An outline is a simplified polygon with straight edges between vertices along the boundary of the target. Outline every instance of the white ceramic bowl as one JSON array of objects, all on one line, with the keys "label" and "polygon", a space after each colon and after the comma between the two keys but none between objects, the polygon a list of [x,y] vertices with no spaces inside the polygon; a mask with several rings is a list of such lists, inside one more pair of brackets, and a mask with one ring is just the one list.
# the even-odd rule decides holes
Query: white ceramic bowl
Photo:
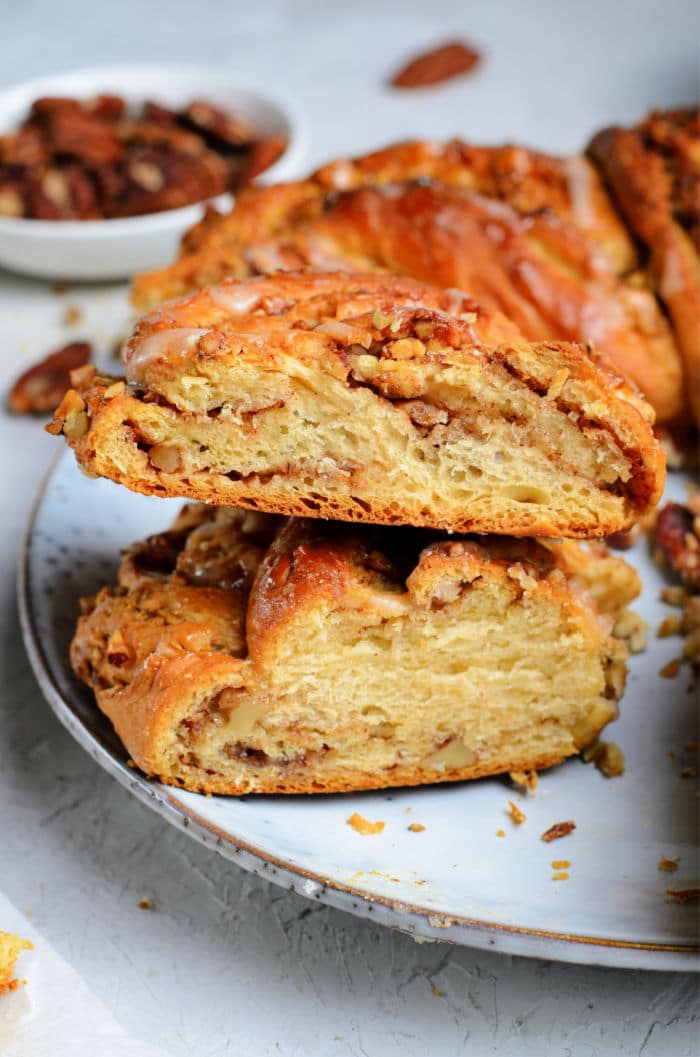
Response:
[{"label": "white ceramic bowl", "polygon": [[[89,69],[31,80],[0,94],[0,133],[16,128],[24,119],[33,100],[43,95],[61,95],[87,99],[103,92],[121,95],[133,106],[149,98],[177,108],[197,97],[241,115],[264,135],[285,135],[289,145],[280,159],[263,174],[266,183],[296,176],[308,145],[307,123],[296,106],[289,99],[278,100],[270,93],[225,71],[184,65],[127,65]],[[199,204],[142,216],[106,220],[54,221],[0,217],[0,266],[32,276],[49,279],[97,280],[125,278],[139,271],[166,264],[173,259],[181,235],[202,216],[203,206]],[[222,209],[230,208],[234,199],[228,193],[212,201]]]}]

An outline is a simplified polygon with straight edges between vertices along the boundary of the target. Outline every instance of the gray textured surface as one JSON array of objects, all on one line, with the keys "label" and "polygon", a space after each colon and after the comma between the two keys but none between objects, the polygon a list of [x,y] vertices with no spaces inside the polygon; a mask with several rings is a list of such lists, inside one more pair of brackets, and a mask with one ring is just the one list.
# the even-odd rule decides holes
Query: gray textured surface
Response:
[{"label": "gray textured surface", "polygon": [[[698,1053],[697,984],[694,977],[589,969],[514,959],[413,941],[286,893],[225,863],[156,818],[101,772],[59,727],[35,687],[19,637],[13,594],[16,557],[33,491],[56,446],[34,423],[1,418],[0,458],[5,499],[0,557],[0,834],[0,886],[75,967],[132,1033],[160,1044],[176,1057],[234,1054],[294,1057],[379,1057],[469,1054],[605,1057],[609,1054],[693,1056]],[[482,138],[517,136],[552,147],[575,147],[602,118],[635,118],[649,103],[679,101],[693,93],[696,14],[690,4],[644,4],[588,4],[583,22],[574,5],[479,5],[468,12],[432,2],[430,17],[416,5],[355,5],[352,16],[305,3],[258,6],[203,2],[142,5],[126,0],[118,8],[74,3],[24,3],[4,12],[3,37],[13,43],[0,74],[5,83],[63,67],[134,58],[234,61],[293,89],[312,119],[314,160],[405,134],[459,131]],[[490,50],[495,71],[490,113],[471,107],[465,86],[407,103],[377,93],[376,82],[405,50],[460,27]],[[3,391],[14,372],[61,336],[61,303],[41,286],[0,278],[0,319],[4,336],[0,378]],[[95,333],[106,348],[122,308],[118,292],[99,290],[78,296],[90,315],[82,332]],[[155,901],[150,913],[136,907],[144,895]],[[530,74],[546,66],[549,83]],[[557,78],[568,90],[551,91]]]}]

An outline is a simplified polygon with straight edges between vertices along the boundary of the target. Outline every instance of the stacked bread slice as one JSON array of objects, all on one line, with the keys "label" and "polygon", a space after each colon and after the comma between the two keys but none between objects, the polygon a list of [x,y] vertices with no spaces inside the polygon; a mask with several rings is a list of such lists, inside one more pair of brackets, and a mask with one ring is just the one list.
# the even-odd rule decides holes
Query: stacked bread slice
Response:
[{"label": "stacked bread slice", "polygon": [[140,321],[125,351],[126,378],[110,378],[83,368],[57,411],[52,429],[65,435],[83,469],[150,495],[189,497],[209,504],[188,506],[170,531],[136,546],[122,562],[118,583],[87,602],[72,645],[72,661],[139,767],[166,782],[217,793],[344,791],[460,779],[550,766],[592,742],[615,714],[625,681],[625,645],[613,634],[616,617],[640,589],[636,574],[622,560],[574,542],[623,530],[651,509],[661,494],[664,466],[647,403],[594,354],[580,346],[551,341],[527,342],[513,323],[459,293],[388,275],[304,272],[223,283],[157,308]]}]

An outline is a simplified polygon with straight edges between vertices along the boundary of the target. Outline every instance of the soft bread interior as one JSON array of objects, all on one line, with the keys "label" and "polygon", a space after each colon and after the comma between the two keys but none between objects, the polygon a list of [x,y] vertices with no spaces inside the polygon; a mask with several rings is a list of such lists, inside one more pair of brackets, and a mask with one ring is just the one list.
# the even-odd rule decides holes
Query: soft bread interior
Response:
[{"label": "soft bread interior", "polygon": [[[90,684],[133,758],[148,772],[191,788],[225,792],[272,791],[295,792],[335,791],[448,780],[552,765],[591,742],[616,713],[624,682],[626,648],[608,633],[612,620],[598,611],[581,578],[566,569],[570,560],[527,540],[526,551],[515,541],[503,540],[492,553],[485,543],[444,540],[422,549],[428,533],[409,540],[406,554],[388,557],[384,539],[407,532],[387,529],[383,537],[357,537],[356,530],[293,521],[283,526],[261,559],[250,596],[243,582],[236,589],[183,583],[183,561],[172,571],[134,575],[133,556],[124,564],[121,589],[101,593],[82,618],[71,650],[75,670]],[[607,602],[612,614],[639,589],[633,573],[617,558],[620,592]],[[227,610],[233,630],[222,640],[220,615]],[[200,516],[220,525],[229,519],[228,511]],[[196,614],[188,594],[203,594]],[[597,560],[581,551],[581,569]]]}]

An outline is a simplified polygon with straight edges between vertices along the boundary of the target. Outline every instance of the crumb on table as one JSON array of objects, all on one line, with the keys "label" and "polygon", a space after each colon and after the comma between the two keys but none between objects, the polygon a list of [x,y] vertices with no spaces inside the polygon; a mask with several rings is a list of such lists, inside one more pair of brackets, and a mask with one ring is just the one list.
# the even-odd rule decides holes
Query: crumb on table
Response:
[{"label": "crumb on table", "polygon": [[512,820],[516,825],[519,825],[526,821],[526,816],[514,802],[509,800],[508,802],[509,808],[509,813]]},{"label": "crumb on table", "polygon": [[509,777],[513,782],[526,788],[533,793],[538,785],[538,775],[536,771],[532,770],[527,772],[519,771],[510,772]]},{"label": "crumb on table", "polygon": [[33,944],[28,940],[5,931],[0,931],[0,994],[15,990],[19,985],[19,981],[12,978],[16,961],[23,950],[33,950]]},{"label": "crumb on table", "polygon": [[346,824],[350,825],[354,830],[362,835],[369,835],[381,833],[385,827],[385,821],[379,821],[373,822],[365,818],[355,811],[346,821]]},{"label": "crumb on table", "polygon": [[582,757],[585,763],[592,762],[603,775],[608,778],[621,776],[625,770],[625,757],[619,746],[615,743],[596,740],[583,751]]}]

